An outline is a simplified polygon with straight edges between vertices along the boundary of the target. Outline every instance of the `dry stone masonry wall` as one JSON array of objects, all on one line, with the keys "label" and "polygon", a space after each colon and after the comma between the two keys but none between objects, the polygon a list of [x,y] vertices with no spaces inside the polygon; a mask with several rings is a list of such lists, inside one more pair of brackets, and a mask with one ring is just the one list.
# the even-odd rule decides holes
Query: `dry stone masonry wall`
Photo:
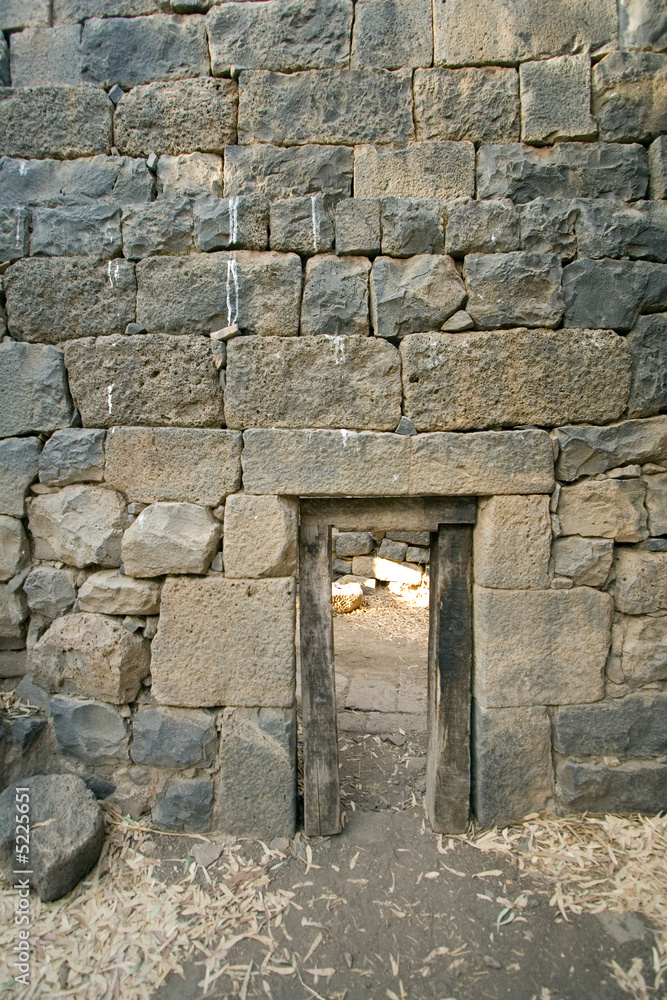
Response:
[{"label": "dry stone masonry wall", "polygon": [[[81,772],[96,792],[168,828],[289,835],[295,827],[295,616],[299,496],[479,496],[474,551],[473,808],[482,823],[517,819],[531,810],[659,810],[667,804],[667,106],[667,14],[657,0],[513,0],[241,0],[6,0],[0,10],[0,670],[49,716],[1,733],[5,783],[44,768]],[[377,551],[362,537],[337,536],[339,566],[381,578],[385,559],[420,576],[427,547],[398,534]]]}]

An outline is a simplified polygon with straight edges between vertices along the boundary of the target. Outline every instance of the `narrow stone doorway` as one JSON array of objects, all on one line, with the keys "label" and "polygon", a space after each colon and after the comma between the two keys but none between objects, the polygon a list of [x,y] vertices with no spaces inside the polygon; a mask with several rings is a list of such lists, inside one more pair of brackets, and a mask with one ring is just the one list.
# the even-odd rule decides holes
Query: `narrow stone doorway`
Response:
[{"label": "narrow stone doorway", "polygon": [[333,626],[331,599],[332,527],[342,530],[410,530],[431,532],[431,570],[429,611],[426,804],[431,826],[438,832],[462,832],[468,824],[470,791],[470,716],[472,645],[471,587],[472,529],[476,514],[476,501],[467,499],[418,497],[400,498],[301,499],[300,524],[300,657],[304,756],[304,829],[309,836],[337,834],[341,827]]}]

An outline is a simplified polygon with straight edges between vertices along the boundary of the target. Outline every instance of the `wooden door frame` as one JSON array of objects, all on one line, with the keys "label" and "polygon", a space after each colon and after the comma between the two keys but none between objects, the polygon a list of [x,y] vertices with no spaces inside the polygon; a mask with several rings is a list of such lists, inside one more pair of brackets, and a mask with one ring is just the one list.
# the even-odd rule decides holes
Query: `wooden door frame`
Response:
[{"label": "wooden door frame", "polygon": [[461,833],[468,827],[470,792],[470,722],[472,663],[472,534],[476,516],[476,500],[468,498],[412,497],[408,498],[303,498],[300,503],[299,575],[300,585],[300,647],[304,765],[304,830],[308,836],[325,836],[340,833],[341,824],[331,588],[332,526],[342,530],[380,530],[427,531],[431,532],[428,672],[428,735],[426,809],[434,832]]}]

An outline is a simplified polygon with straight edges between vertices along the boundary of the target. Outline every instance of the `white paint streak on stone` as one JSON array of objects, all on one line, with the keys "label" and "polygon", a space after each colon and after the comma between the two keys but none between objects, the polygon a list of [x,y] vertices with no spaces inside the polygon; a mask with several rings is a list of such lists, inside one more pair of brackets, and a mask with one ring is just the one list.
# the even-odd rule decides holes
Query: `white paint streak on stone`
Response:
[{"label": "white paint streak on stone", "polygon": [[317,211],[317,196],[313,195],[311,197],[311,210],[312,228],[314,249],[317,253],[320,237],[320,223]]},{"label": "white paint streak on stone", "polygon": [[229,235],[230,245],[236,244],[238,237],[238,207],[239,199],[237,195],[229,198],[228,202],[229,224]]},{"label": "white paint streak on stone", "polygon": [[236,253],[233,253],[228,260],[227,265],[226,299],[227,305],[228,320],[227,325],[231,326],[237,322],[239,309],[239,292],[238,267]]},{"label": "white paint streak on stone", "polygon": [[112,412],[112,396],[113,390],[115,386],[114,382],[107,387],[107,395],[108,413],[111,414]]}]

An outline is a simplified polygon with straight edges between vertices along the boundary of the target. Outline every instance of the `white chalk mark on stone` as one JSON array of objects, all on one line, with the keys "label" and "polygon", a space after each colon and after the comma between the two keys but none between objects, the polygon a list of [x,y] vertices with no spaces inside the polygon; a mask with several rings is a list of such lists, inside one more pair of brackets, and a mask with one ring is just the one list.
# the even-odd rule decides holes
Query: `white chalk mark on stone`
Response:
[{"label": "white chalk mark on stone", "polygon": [[228,203],[229,221],[229,237],[230,245],[236,244],[238,237],[238,196],[229,197]]},{"label": "white chalk mark on stone", "polygon": [[334,345],[334,363],[338,365],[345,362],[346,355],[345,350],[345,342],[342,336],[335,336],[332,338]]},{"label": "white chalk mark on stone", "polygon": [[226,296],[228,320],[227,326],[231,326],[237,322],[239,309],[239,292],[238,271],[236,254],[234,252],[228,260],[227,269]]},{"label": "white chalk mark on stone", "polygon": [[311,196],[311,215],[314,250],[317,252],[320,238],[320,224],[317,211],[317,197],[314,195]]},{"label": "white chalk mark on stone", "polygon": [[23,177],[24,176],[26,175],[27,171],[27,164],[25,161],[21,161],[19,167],[19,175]]},{"label": "white chalk mark on stone", "polygon": [[115,386],[115,383],[113,383],[107,387],[107,397],[108,413],[111,414],[112,412],[112,398],[113,390]]}]

